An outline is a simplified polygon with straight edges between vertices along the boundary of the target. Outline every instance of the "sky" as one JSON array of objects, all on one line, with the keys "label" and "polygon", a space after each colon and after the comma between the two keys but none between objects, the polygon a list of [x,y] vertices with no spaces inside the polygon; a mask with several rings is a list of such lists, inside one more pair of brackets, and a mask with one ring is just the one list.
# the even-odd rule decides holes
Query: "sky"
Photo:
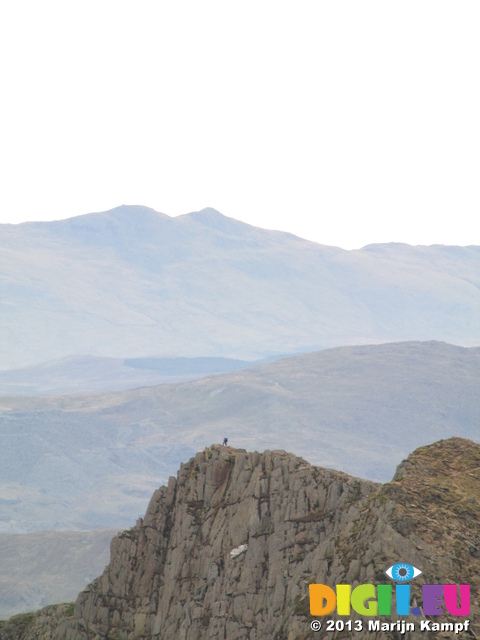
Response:
[{"label": "sky", "polygon": [[312,1],[256,0],[228,1],[20,0],[0,4],[0,223],[60,219],[129,204],[141,204],[173,216],[212,206],[226,215],[260,227],[284,230],[320,243],[354,249],[375,242],[480,245],[480,37],[480,5],[479,1],[405,0],[398,2],[359,0]]}]

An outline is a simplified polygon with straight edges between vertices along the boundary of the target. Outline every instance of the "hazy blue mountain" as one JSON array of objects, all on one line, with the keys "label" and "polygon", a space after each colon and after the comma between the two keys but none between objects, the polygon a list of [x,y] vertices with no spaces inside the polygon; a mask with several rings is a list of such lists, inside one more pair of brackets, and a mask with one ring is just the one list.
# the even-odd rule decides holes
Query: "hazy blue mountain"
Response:
[{"label": "hazy blue mountain", "polygon": [[1,563],[0,584],[0,619],[7,618],[19,612],[30,611],[54,602],[64,602],[74,599],[80,590],[86,587],[103,569],[109,560],[110,539],[118,532],[114,530],[66,531],[57,532],[45,531],[28,534],[0,534],[0,559]]},{"label": "hazy blue mountain", "polygon": [[480,348],[466,348],[430,341],[336,348],[297,356],[227,374],[208,376],[189,382],[92,396],[0,397],[0,531],[10,532],[40,529],[99,528],[129,526],[144,510],[153,490],[168,479],[180,462],[207,446],[228,436],[231,446],[260,450],[281,448],[309,458],[315,464],[331,467],[374,480],[388,480],[398,463],[415,447],[455,435],[477,440],[480,411]]},{"label": "hazy blue mountain", "polygon": [[205,375],[233,371],[252,366],[254,362],[223,358],[137,358],[125,359],[90,356],[72,356],[14,370],[0,371],[0,394],[13,395],[40,395],[105,392],[191,380]]},{"label": "hazy blue mountain", "polygon": [[353,252],[310,242],[286,233],[264,230],[230,219],[210,208],[173,218],[144,207],[123,206],[107,212],[90,214],[61,221],[0,225],[0,267],[1,279],[0,368],[13,369],[72,355],[90,355],[114,358],[211,356],[252,360],[279,353],[290,353],[340,345],[434,339],[470,346],[480,343],[480,247],[412,246],[398,244],[372,245]]}]

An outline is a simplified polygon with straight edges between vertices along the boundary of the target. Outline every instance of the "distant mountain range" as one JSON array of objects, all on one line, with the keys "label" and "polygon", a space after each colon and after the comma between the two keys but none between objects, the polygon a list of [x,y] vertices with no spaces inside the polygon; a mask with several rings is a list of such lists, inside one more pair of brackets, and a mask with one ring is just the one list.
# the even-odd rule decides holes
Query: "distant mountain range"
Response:
[{"label": "distant mountain range", "polygon": [[230,373],[205,377],[189,382],[97,395],[34,397],[0,396],[0,532],[24,532],[42,529],[83,529],[127,526],[142,513],[153,490],[173,473],[180,462],[210,443],[229,437],[231,445],[259,450],[283,448],[309,458],[312,462],[373,480],[386,480],[411,449],[445,437],[460,436],[477,440],[480,411],[480,348],[466,348],[432,341],[336,348],[292,357]]},{"label": "distant mountain range", "polygon": [[173,218],[144,207],[123,206],[104,213],[89,214],[61,221],[0,225],[0,369],[13,369],[73,355],[116,358],[157,357],[219,357],[254,360],[281,353],[291,353],[341,345],[435,339],[468,346],[480,344],[480,247],[412,246],[399,244],[371,245],[355,252],[319,245],[286,233],[258,229],[209,209]]},{"label": "distant mountain range", "polygon": [[206,357],[188,358],[136,358],[126,359],[89,356],[72,356],[14,370],[0,371],[0,394],[9,395],[39,395],[92,393],[123,390],[147,386],[191,380],[207,375],[230,372],[253,366],[254,362],[223,358]]}]

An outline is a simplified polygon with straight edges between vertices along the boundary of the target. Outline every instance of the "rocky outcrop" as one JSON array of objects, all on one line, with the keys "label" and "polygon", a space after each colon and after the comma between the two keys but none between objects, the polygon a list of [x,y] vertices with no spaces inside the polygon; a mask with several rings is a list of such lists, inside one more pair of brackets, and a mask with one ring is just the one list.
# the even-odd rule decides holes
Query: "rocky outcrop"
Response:
[{"label": "rocky outcrop", "polygon": [[[73,611],[42,610],[31,617],[20,635],[12,636],[12,620],[0,628],[0,640],[266,640],[301,640],[305,638],[350,637],[349,633],[315,633],[310,630],[308,583],[345,583],[386,582],[384,570],[401,560],[419,567],[425,574],[411,586],[415,598],[422,582],[471,583],[473,636],[479,636],[478,618],[480,445],[456,438],[417,450],[400,466],[393,481],[384,486],[313,466],[283,450],[254,453],[217,446],[207,448],[181,467],[177,477],[154,493],[144,519],[112,540],[110,562],[103,575],[93,582],[78,598]],[[395,632],[355,633],[356,638],[400,638]],[[439,633],[422,632],[417,637],[450,637]]]}]

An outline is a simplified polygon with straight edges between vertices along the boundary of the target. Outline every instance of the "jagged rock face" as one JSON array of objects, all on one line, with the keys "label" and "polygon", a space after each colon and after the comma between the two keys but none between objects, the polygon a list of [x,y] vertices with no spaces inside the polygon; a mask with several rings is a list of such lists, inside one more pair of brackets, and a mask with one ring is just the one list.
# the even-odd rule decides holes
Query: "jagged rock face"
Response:
[{"label": "jagged rock face", "polygon": [[[358,483],[344,474],[315,468],[285,452],[248,453],[220,447],[213,447],[201,453],[181,469],[177,480],[171,479],[168,488],[156,491],[143,522],[115,539],[112,546],[112,561],[103,576],[77,601],[78,613],[98,638],[113,637],[123,629],[129,629],[130,635],[122,633],[125,638],[197,639],[201,638],[256,639],[276,636],[287,625],[296,599],[305,596],[308,583],[328,571],[328,550],[351,503],[374,489],[373,483]],[[230,551],[248,543],[248,550],[232,559]],[[306,622],[302,619],[299,627],[305,630]]]},{"label": "jagged rock face", "polygon": [[[41,611],[22,635],[13,636],[8,623],[0,634],[0,639],[51,640],[261,640],[296,640],[328,637],[323,632],[315,634],[310,629],[308,586],[309,582],[344,583],[385,582],[384,569],[402,559],[423,569],[426,582],[469,582],[472,586],[472,623],[478,614],[479,536],[478,528],[480,447],[469,441],[454,439],[417,450],[399,469],[393,481],[385,486],[359,480],[339,472],[313,467],[301,459],[281,451],[253,453],[217,446],[210,447],[181,467],[178,477],[154,494],[144,519],[112,541],[112,558],[103,575],[78,596],[73,617],[47,618]],[[394,633],[356,633],[357,638],[396,638]],[[412,585],[412,593],[416,598],[418,587]],[[429,639],[429,632],[417,636]]]}]

